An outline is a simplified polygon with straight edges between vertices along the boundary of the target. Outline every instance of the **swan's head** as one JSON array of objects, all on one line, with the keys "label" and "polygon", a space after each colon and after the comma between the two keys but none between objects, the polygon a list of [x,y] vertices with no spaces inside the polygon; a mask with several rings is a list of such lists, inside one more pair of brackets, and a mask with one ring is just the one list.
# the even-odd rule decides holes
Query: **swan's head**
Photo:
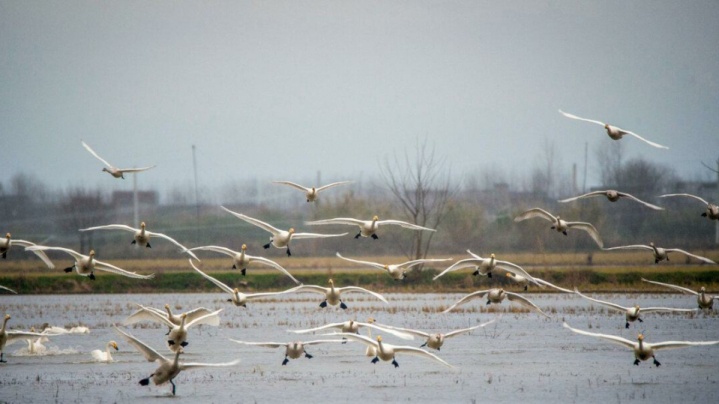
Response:
[{"label": "swan's head", "polygon": [[294,228],[290,228],[288,231],[289,234],[291,234],[295,233],[295,229]]},{"label": "swan's head", "polygon": [[165,309],[169,310],[170,308],[169,304],[166,304],[164,305]]},{"label": "swan's head", "polygon": [[368,323],[374,323],[376,321],[373,317],[369,317],[367,320]]},{"label": "swan's head", "polygon": [[372,220],[375,221],[379,220],[379,217],[376,215],[374,215]]},{"label": "swan's head", "polygon": [[109,344],[109,346],[115,349],[115,350],[119,350],[117,343],[114,341],[110,341]]},{"label": "swan's head", "polygon": [[652,242],[651,242],[648,244],[652,247],[654,247],[654,243]]},{"label": "swan's head", "polygon": [[94,248],[93,250],[90,250],[89,255],[89,256],[94,258],[95,254]]},{"label": "swan's head", "polygon": [[506,272],[505,275],[506,277],[510,278],[514,278],[516,275],[510,272]]},{"label": "swan's head", "polygon": [[104,168],[100,171],[105,172],[111,173],[111,171],[106,168]]},{"label": "swan's head", "polygon": [[382,342],[382,337],[378,335],[376,339],[377,339],[377,342]]},{"label": "swan's head", "polygon": [[490,253],[490,258],[495,259],[496,258],[494,253],[492,253],[491,255]]},{"label": "swan's head", "polygon": [[635,304],[634,307],[635,311],[639,311],[640,310],[640,306],[637,304]]},{"label": "swan's head", "polygon": [[609,124],[604,124],[604,128],[608,130],[610,126]]},{"label": "swan's head", "polygon": [[11,234],[10,233],[6,233],[5,237],[8,239],[12,238],[11,237]]},{"label": "swan's head", "polygon": [[332,279],[329,279],[328,283],[333,286],[334,286],[334,283]]},{"label": "swan's head", "polygon": [[700,292],[703,293],[705,292],[705,287],[702,286],[700,289]]},{"label": "swan's head", "polygon": [[389,265],[383,265],[383,267],[385,270],[389,270]]},{"label": "swan's head", "polygon": [[11,319],[11,316],[8,314],[6,314],[4,318],[5,323],[6,322],[10,319]]},{"label": "swan's head", "polygon": [[639,333],[637,338],[640,342],[644,340],[644,338],[643,334]]},{"label": "swan's head", "polygon": [[246,251],[247,247],[246,244],[242,244],[241,249],[242,251]]},{"label": "swan's head", "polygon": [[236,295],[237,294],[239,293],[239,289],[238,288],[234,288],[233,291]]},{"label": "swan's head", "polygon": [[140,223],[140,227],[143,229],[145,229],[146,225],[144,221]]}]

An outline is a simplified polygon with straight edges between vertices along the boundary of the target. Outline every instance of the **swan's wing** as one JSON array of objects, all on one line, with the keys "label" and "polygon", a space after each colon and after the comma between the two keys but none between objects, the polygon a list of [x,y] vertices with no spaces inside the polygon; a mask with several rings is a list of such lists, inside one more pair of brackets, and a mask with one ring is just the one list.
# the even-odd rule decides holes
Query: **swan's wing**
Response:
[{"label": "swan's wing", "polygon": [[555,222],[556,220],[555,216],[544,210],[540,208],[532,208],[522,213],[514,219],[515,222],[519,222],[528,219],[538,217],[542,218],[551,222]]},{"label": "swan's wing", "polygon": [[461,299],[445,310],[441,313],[447,313],[454,309],[455,308],[474,299],[481,298],[485,296],[489,291],[490,290],[480,290],[482,291],[477,291],[469,294],[461,298]]},{"label": "swan's wing", "polygon": [[699,308],[689,309],[671,308],[659,307],[641,307],[640,309],[640,313],[642,312],[646,313],[655,312],[697,312],[701,310]]},{"label": "swan's wing", "polygon": [[0,285],[0,289],[6,290],[12,293],[17,294],[17,292],[10,288]]},{"label": "swan's wing", "polygon": [[187,252],[191,257],[199,261],[199,258],[192,252],[174,239],[162,233],[159,233],[147,231],[147,234],[151,237],[157,237],[162,238],[169,241],[177,247],[183,252]]},{"label": "swan's wing", "polygon": [[224,254],[233,257],[239,253],[228,248],[219,246],[209,245],[211,246],[203,246],[191,248],[186,251],[198,251],[196,250],[212,251]]},{"label": "swan's wing", "polygon": [[388,302],[381,294],[371,291],[367,289],[355,286],[349,286],[345,287],[337,288],[335,289],[341,292],[339,293],[365,293],[373,295],[373,296],[382,301],[386,303],[388,303]]},{"label": "swan's wing", "polygon": [[[197,319],[201,318],[207,314],[212,314],[211,310],[201,307],[189,311],[185,313],[187,315],[186,322],[189,323],[194,321]],[[202,324],[214,326],[219,326],[219,316],[214,317],[210,317],[203,320],[197,323],[198,326]]]},{"label": "swan's wing", "polygon": [[624,133],[631,135],[642,141],[646,142],[648,144],[657,148],[666,149],[668,150],[669,148],[665,146],[659,144],[648,140],[644,138],[633,132],[627,130],[621,129]]},{"label": "swan's wing", "polygon": [[275,348],[284,347],[288,344],[284,343],[274,342],[252,342],[236,340],[231,338],[229,340],[239,344],[246,345],[254,346],[258,346],[270,348]]},{"label": "swan's wing", "polygon": [[149,362],[153,362],[159,359],[163,361],[167,360],[165,357],[135,337],[130,334],[123,331],[115,326],[112,327],[127,340],[127,342],[134,346]]},{"label": "swan's wing", "polygon": [[148,170],[152,168],[156,167],[156,165],[153,165],[151,166],[139,168],[128,168],[118,169],[118,171],[125,173],[132,173],[144,171]]},{"label": "swan's wing", "polygon": [[450,272],[466,268],[475,268],[481,264],[482,259],[467,258],[469,259],[464,259],[456,262],[434,277],[433,280],[435,280],[444,275]]},{"label": "swan's wing", "polygon": [[294,292],[298,292],[304,285],[300,285],[283,291],[275,292],[265,292],[249,294],[245,295],[247,300],[254,300],[271,296],[275,296]]},{"label": "swan's wing", "polygon": [[648,207],[655,210],[664,210],[664,208],[657,206],[641,200],[638,198],[634,197],[634,196],[623,192],[619,192],[618,194],[623,197],[625,197],[631,199]]},{"label": "swan's wing", "polygon": [[339,237],[347,235],[349,233],[335,234],[324,234],[310,233],[306,233],[302,232],[304,233],[293,233],[291,237],[293,239],[301,239],[318,238]]},{"label": "swan's wing", "polygon": [[339,336],[354,340],[358,342],[364,343],[366,345],[374,347],[378,347],[378,342],[373,339],[368,337],[364,335],[351,333],[345,333],[339,332],[341,333],[331,333],[325,335]]},{"label": "swan's wing", "polygon": [[358,260],[353,259],[344,257],[338,252],[337,251],[336,256],[346,261],[369,266],[376,268],[376,269],[385,270],[385,266],[381,264],[373,262]]},{"label": "swan's wing", "polygon": [[139,279],[152,279],[156,276],[154,274],[146,275],[141,275],[134,272],[130,272],[105,262],[97,260],[95,260],[95,269],[117,274],[132,278]]},{"label": "swan's wing", "polygon": [[603,248],[603,250],[608,251],[612,250],[631,249],[640,249],[654,251],[652,247],[647,245],[629,245],[625,246],[619,246],[607,248]]},{"label": "swan's wing", "polygon": [[450,261],[454,258],[448,258],[444,259],[420,259],[408,261],[397,265],[399,266],[397,267],[402,267],[407,269],[408,270],[417,265],[436,262],[443,262]]},{"label": "swan's wing", "polygon": [[633,342],[621,337],[617,336],[609,335],[605,334],[593,333],[581,330],[570,327],[565,321],[562,325],[566,328],[578,334],[589,336],[606,340],[626,347],[630,349],[634,349],[637,343]]},{"label": "swan's wing", "polygon": [[329,188],[334,187],[339,185],[348,184],[352,182],[350,181],[340,181],[342,182],[337,182],[329,184],[316,188],[316,191],[319,192]]},{"label": "swan's wing", "polygon": [[555,289],[565,293],[569,293],[571,294],[575,292],[555,285],[542,279],[538,278],[534,278],[538,283]]},{"label": "swan's wing", "polygon": [[452,331],[444,335],[445,339],[449,338],[466,333],[470,332],[476,329],[484,327],[496,321],[496,319],[494,319],[487,322],[471,327]]},{"label": "swan's wing", "polygon": [[136,323],[142,321],[150,321],[162,323],[171,328],[176,326],[168,319],[167,314],[152,308],[145,307],[141,305],[137,305],[141,307],[137,311],[126,318],[123,322],[124,325],[128,325]]},{"label": "swan's wing", "polygon": [[9,330],[11,331],[6,331],[7,337],[6,343],[12,343],[13,341],[37,337],[41,337],[51,335],[58,335],[56,334],[47,334],[27,331]]},{"label": "swan's wing", "polygon": [[254,218],[238,213],[232,211],[228,209],[223,206],[221,206],[222,209],[233,215],[238,218],[263,229],[275,235],[276,235],[282,232],[278,229],[264,222]]},{"label": "swan's wing", "polygon": [[377,221],[377,225],[396,225],[400,226],[404,228],[415,230],[419,230],[436,231],[436,229],[433,229],[406,222],[398,220],[389,219],[387,220],[381,220]]},{"label": "swan's wing", "polygon": [[710,204],[709,203],[701,197],[690,194],[684,193],[679,193],[675,194],[667,194],[659,196],[661,198],[666,197],[670,197],[681,196],[693,198],[698,200],[702,202],[706,205]]},{"label": "swan's wing", "polygon": [[370,323],[366,323],[358,322],[359,326],[365,327],[372,328],[380,332],[390,334],[402,339],[409,340],[414,340],[413,334],[425,338],[429,335],[420,331],[407,329],[402,329],[398,327],[393,327],[389,326]]},{"label": "swan's wing", "polygon": [[46,246],[34,245],[25,248],[26,251],[30,251],[34,252],[39,251],[61,251],[66,253],[72,256],[76,260],[82,260],[85,256],[73,250],[61,247],[52,247]]},{"label": "swan's wing", "polygon": [[621,306],[617,304],[592,298],[581,293],[575,287],[574,293],[586,299],[594,302],[614,309],[620,311],[627,312],[628,308]]},{"label": "swan's wing", "polygon": [[511,273],[522,276],[531,282],[538,285],[538,286],[543,287],[534,277],[529,274],[521,267],[513,263],[507,261],[503,261],[495,260],[496,267]]},{"label": "swan's wing", "polygon": [[669,249],[665,249],[666,252],[678,252],[688,256],[699,260],[709,264],[715,264],[717,263],[708,258],[696,255],[688,252],[681,249],[673,248]]},{"label": "swan's wing", "polygon": [[325,343],[343,343],[347,342],[340,339],[324,339],[326,340],[321,340],[303,341],[302,344],[305,345],[313,345]]},{"label": "swan's wing", "polygon": [[[55,266],[51,260],[47,256],[42,250],[38,250],[31,251],[42,260],[50,270],[55,268]],[[18,245],[26,248],[32,246],[37,245],[29,241],[14,239],[10,240],[11,245]]]},{"label": "swan's wing", "polygon": [[508,300],[514,302],[518,303],[535,311],[545,316],[545,317],[552,318],[545,313],[535,304],[528,299],[521,295],[511,292],[505,292]]},{"label": "swan's wing", "polygon": [[694,346],[699,346],[712,345],[719,344],[719,341],[666,341],[665,342],[653,343],[649,345],[655,350],[671,349],[687,347]]},{"label": "swan's wing", "polygon": [[568,118],[577,120],[584,121],[597,124],[601,126],[605,126],[605,123],[595,120],[588,119],[579,117],[575,115],[559,110],[559,112],[563,115]]},{"label": "swan's wing", "polygon": [[600,248],[603,248],[603,241],[602,241],[598,231],[596,229],[591,223],[583,222],[567,222],[567,226],[572,228],[576,228],[587,232]]},{"label": "swan's wing", "polygon": [[279,264],[273,261],[263,257],[254,256],[246,255],[250,262],[257,262],[274,268],[278,270],[287,276],[292,279],[295,284],[300,285],[301,283],[295,278],[284,268]]},{"label": "swan's wing", "polygon": [[641,278],[641,280],[650,283],[670,288],[684,293],[694,295],[698,295],[699,293],[693,290],[683,287],[676,285],[664,283],[653,281],[648,280],[644,278]]},{"label": "swan's wing", "polygon": [[112,165],[102,158],[88,145],[83,141],[81,141],[82,144],[85,149],[89,152],[96,158],[106,165],[109,168],[114,168]]},{"label": "swan's wing", "polygon": [[277,184],[281,184],[290,186],[295,188],[304,192],[308,192],[311,190],[308,188],[303,186],[292,182],[286,181],[273,181],[273,183]]},{"label": "swan's wing", "polygon": [[191,259],[187,260],[189,261],[194,270],[207,279],[213,283],[221,289],[226,292],[232,294],[234,293],[233,289],[228,286],[222,282],[208,275],[195,266]]},{"label": "swan's wing", "polygon": [[240,358],[230,362],[218,363],[179,363],[178,367],[182,370],[187,370],[195,368],[212,367],[225,367],[234,366],[240,363]]},{"label": "swan's wing", "polygon": [[219,326],[220,323],[219,314],[223,309],[219,309],[219,310],[199,316],[191,320],[187,319],[186,320],[185,328],[189,328],[194,325],[198,325],[205,324],[215,326]]},{"label": "swan's wing", "polygon": [[300,285],[300,286],[296,288],[296,292],[300,293],[305,292],[311,292],[320,294],[324,295],[328,292],[329,288],[324,287],[316,285]]},{"label": "swan's wing", "polygon": [[101,230],[123,230],[134,233],[140,230],[126,225],[116,224],[111,224],[109,225],[97,226],[81,229],[78,230],[82,232],[86,231]]},{"label": "swan's wing", "polygon": [[557,202],[564,203],[569,202],[583,198],[598,196],[602,196],[606,195],[606,191],[603,191],[599,190],[601,191],[596,191],[573,197],[566,199],[560,200]]},{"label": "swan's wing", "polygon": [[303,334],[310,333],[318,331],[323,330],[334,328],[341,328],[343,325],[343,323],[331,323],[322,326],[309,329],[297,330],[289,330],[287,331],[292,332],[298,334]]},{"label": "swan's wing", "polygon": [[395,353],[407,354],[415,356],[419,356],[430,359],[440,363],[445,366],[451,368],[455,368],[445,361],[434,354],[426,351],[419,348],[407,346],[392,346]]},{"label": "swan's wing", "polygon": [[362,226],[366,221],[356,219],[352,218],[334,218],[332,219],[326,219],[314,221],[305,222],[305,224],[310,225],[317,225],[338,224],[353,225]]},{"label": "swan's wing", "polygon": [[466,252],[471,255],[478,260],[482,260],[484,259],[480,256],[472,252],[471,250],[467,249]]}]

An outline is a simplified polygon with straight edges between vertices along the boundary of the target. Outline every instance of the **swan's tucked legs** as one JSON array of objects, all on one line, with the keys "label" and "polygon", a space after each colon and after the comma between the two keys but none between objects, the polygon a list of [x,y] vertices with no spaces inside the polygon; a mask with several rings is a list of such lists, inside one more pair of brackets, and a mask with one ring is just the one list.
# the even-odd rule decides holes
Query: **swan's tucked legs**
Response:
[{"label": "swan's tucked legs", "polygon": [[372,234],[372,239],[377,240],[379,238],[376,234]]}]

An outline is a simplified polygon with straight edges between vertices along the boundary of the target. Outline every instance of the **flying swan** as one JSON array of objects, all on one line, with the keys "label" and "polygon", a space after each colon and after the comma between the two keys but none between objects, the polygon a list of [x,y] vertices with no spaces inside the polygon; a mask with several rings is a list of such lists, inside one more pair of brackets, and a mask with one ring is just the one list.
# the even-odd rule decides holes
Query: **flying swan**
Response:
[{"label": "flying swan", "polygon": [[421,348],[425,346],[439,351],[446,339],[456,336],[468,333],[476,329],[484,327],[495,322],[496,318],[487,322],[467,328],[459,329],[446,333],[430,333],[414,329],[395,327],[391,327],[395,330],[405,332],[425,339],[425,342],[419,347]]},{"label": "flying swan", "polygon": [[474,269],[473,275],[485,275],[491,278],[493,270],[496,268],[519,275],[527,279],[536,284],[533,277],[526,272],[523,268],[513,263],[505,261],[497,260],[495,254],[492,253],[489,258],[483,258],[473,253],[469,249],[465,250],[473,257],[471,258],[463,259],[458,261],[434,277],[433,281],[448,273],[456,271],[461,269],[470,268]]},{"label": "flying swan", "polygon": [[360,231],[355,237],[356,240],[360,237],[370,237],[376,240],[379,238],[376,233],[380,225],[397,225],[407,229],[416,230],[437,231],[434,229],[428,228],[402,221],[389,219],[387,220],[379,220],[379,217],[375,215],[371,220],[360,220],[352,218],[338,218],[328,219],[306,222],[307,225],[327,225],[334,224],[353,225],[358,226]]},{"label": "flying swan", "polygon": [[708,202],[702,198],[691,194],[683,193],[679,193],[677,194],[667,194],[659,196],[660,198],[667,197],[673,197],[680,196],[693,198],[700,201],[706,205],[706,211],[701,214],[702,217],[706,217],[711,220],[719,220],[719,206]]},{"label": "flying swan", "polygon": [[562,233],[566,236],[568,228],[576,228],[587,232],[601,249],[603,247],[603,243],[599,234],[592,224],[584,222],[568,222],[560,218],[560,216],[555,216],[548,212],[540,208],[532,208],[522,213],[514,219],[515,222],[519,222],[527,219],[539,217],[554,223],[551,228]]},{"label": "flying swan", "polygon": [[630,131],[622,129],[618,127],[610,125],[606,123],[594,120],[579,117],[575,115],[564,112],[562,110],[558,110],[561,114],[568,118],[597,124],[604,127],[609,137],[614,140],[620,140],[625,135],[630,135],[635,137],[640,140],[641,140],[654,147],[664,149],[670,149],[667,147],[659,144],[648,140]]},{"label": "flying swan", "polygon": [[[37,246],[33,243],[25,240],[12,239],[10,233],[6,233],[5,239],[0,241],[0,253],[3,259],[7,259],[7,254],[12,246],[15,245],[27,248],[31,246]],[[47,256],[43,251],[32,251],[36,255],[42,260],[49,269],[54,269],[55,267],[51,260]]]},{"label": "flying swan", "polygon": [[600,190],[591,192],[577,196],[557,201],[563,203],[574,201],[580,199],[599,196],[604,196],[611,202],[615,202],[622,198],[626,198],[637,202],[649,208],[656,210],[664,210],[664,208],[648,203],[637,198],[627,193],[622,192],[614,190]]},{"label": "flying swan", "polygon": [[184,252],[186,252],[194,258],[194,259],[199,260],[194,254],[181,244],[172,238],[164,234],[160,233],[147,231],[145,222],[140,222],[140,229],[120,224],[114,224],[91,227],[83,229],[79,229],[80,232],[99,230],[122,230],[134,233],[132,245],[137,245],[141,247],[151,248],[150,241],[150,237],[156,237],[166,239]]},{"label": "flying swan", "polygon": [[337,251],[336,256],[346,261],[369,266],[384,271],[395,280],[401,280],[405,279],[408,272],[412,270],[416,266],[422,264],[434,262],[444,262],[452,260],[452,258],[444,259],[423,259],[413,260],[397,264],[382,264],[373,262],[357,260],[344,257]]},{"label": "flying swan", "polygon": [[476,291],[465,296],[442,312],[444,313],[448,313],[457,307],[474,299],[482,298],[486,296],[487,298],[487,305],[494,303],[495,304],[501,303],[505,298],[510,301],[518,303],[546,317],[551,318],[546,314],[535,304],[528,299],[519,294],[505,291],[501,288],[494,288],[492,289]]},{"label": "flying swan", "polygon": [[340,336],[360,342],[375,349],[375,356],[370,362],[376,364],[380,359],[383,361],[391,361],[395,368],[399,367],[396,357],[397,354],[406,354],[423,357],[432,360],[450,368],[454,367],[434,354],[419,348],[408,346],[399,346],[390,344],[383,342],[382,336],[378,335],[375,340],[366,336],[352,333],[335,333],[330,335]]},{"label": "flying swan", "polygon": [[241,274],[245,277],[247,267],[252,263],[262,264],[276,269],[291,279],[296,285],[301,283],[295,278],[284,268],[279,264],[266,258],[257,256],[253,256],[246,253],[247,248],[246,244],[242,244],[240,252],[234,251],[228,248],[213,245],[197,247],[189,249],[188,251],[194,251],[198,250],[218,252],[229,256],[233,259],[233,264],[232,269],[241,268]]},{"label": "flying swan", "polygon": [[86,276],[95,281],[94,271],[98,270],[121,275],[132,278],[141,279],[150,279],[154,278],[154,274],[146,275],[141,275],[134,272],[130,272],[115,266],[95,259],[95,251],[91,250],[87,256],[70,249],[59,247],[36,246],[26,247],[27,251],[60,251],[71,255],[75,260],[73,266],[64,269],[64,272],[68,273],[75,269],[79,275]]},{"label": "flying swan", "polygon": [[315,285],[301,285],[295,288],[297,293],[306,292],[311,292],[320,294],[325,296],[325,300],[320,303],[320,308],[325,308],[328,304],[334,306],[339,304],[340,308],[345,309],[347,308],[346,304],[341,300],[341,293],[362,293],[369,294],[386,303],[389,303],[383,296],[378,293],[359,287],[355,286],[339,287],[335,287],[332,279],[328,279],[329,287],[323,287]]},{"label": "flying swan", "polygon": [[120,178],[124,179],[123,173],[134,173],[143,171],[148,170],[155,167],[155,165],[150,166],[141,168],[128,168],[122,169],[115,167],[102,158],[88,145],[83,141],[81,141],[84,148],[89,152],[96,158],[108,167],[102,169],[102,171],[107,172],[115,178]]},{"label": "flying swan", "polygon": [[713,260],[701,256],[695,255],[681,249],[675,248],[664,248],[656,247],[654,243],[650,241],[649,245],[632,245],[612,247],[603,249],[606,251],[626,249],[639,249],[652,251],[655,259],[655,264],[656,264],[664,260],[669,261],[669,256],[667,255],[671,252],[675,252],[683,254],[689,257],[692,257],[708,264],[717,264]]},{"label": "flying swan", "polygon": [[687,288],[676,285],[652,281],[643,278],[640,280],[650,283],[670,288],[681,292],[687,294],[695,295],[697,298],[697,304],[700,309],[713,309],[713,304],[715,299],[719,299],[719,296],[714,296],[706,294],[706,289],[702,286],[698,292],[692,290]]},{"label": "flying swan", "polygon": [[307,203],[308,202],[314,202],[317,200],[319,192],[339,185],[348,184],[352,181],[345,181],[337,182],[326,185],[319,187],[305,187],[301,185],[292,182],[286,181],[273,181],[273,183],[287,185],[295,188],[305,193]]},{"label": "flying swan", "polygon": [[270,342],[250,342],[237,340],[229,338],[230,340],[239,344],[265,347],[270,348],[276,348],[285,347],[285,357],[282,363],[283,366],[289,362],[289,359],[295,359],[300,358],[303,354],[306,358],[310,359],[314,356],[306,352],[305,347],[310,345],[314,345],[324,343],[343,343],[343,340],[324,340],[300,341],[295,341],[286,343]]}]

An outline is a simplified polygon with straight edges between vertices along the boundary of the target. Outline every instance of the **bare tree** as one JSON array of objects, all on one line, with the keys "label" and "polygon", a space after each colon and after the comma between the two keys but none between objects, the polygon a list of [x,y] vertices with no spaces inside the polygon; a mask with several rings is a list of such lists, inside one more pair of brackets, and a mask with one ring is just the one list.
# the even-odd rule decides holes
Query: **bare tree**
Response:
[{"label": "bare tree", "polygon": [[595,154],[599,167],[599,170],[602,184],[606,186],[615,186],[621,182],[623,151],[623,142],[602,142]]},{"label": "bare tree", "polygon": [[[392,159],[386,158],[381,167],[382,174],[388,187],[410,222],[417,225],[436,229],[440,224],[446,215],[448,202],[457,190],[457,186],[452,184],[450,172],[443,159],[436,157],[434,147],[429,147],[426,139],[420,143],[418,140],[413,157],[405,151],[403,159],[395,154]],[[435,232],[418,231],[414,233],[411,249],[405,254],[411,258],[418,259],[426,257]]]}]

